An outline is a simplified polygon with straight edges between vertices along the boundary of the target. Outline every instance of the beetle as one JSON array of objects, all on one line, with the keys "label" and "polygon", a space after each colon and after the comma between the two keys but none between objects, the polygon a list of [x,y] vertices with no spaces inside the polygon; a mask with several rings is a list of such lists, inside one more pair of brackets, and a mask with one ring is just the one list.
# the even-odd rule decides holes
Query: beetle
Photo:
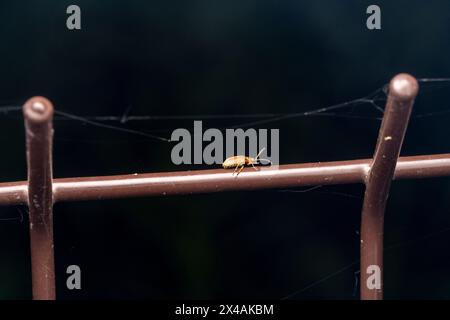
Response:
[{"label": "beetle", "polygon": [[256,171],[255,164],[261,164],[261,161],[267,161],[270,166],[271,162],[271,161],[267,159],[260,159],[259,157],[265,149],[264,147],[263,149],[261,149],[257,156],[254,158],[241,155],[237,156],[233,156],[226,159],[222,164],[223,168],[228,169],[235,168],[233,175],[237,172],[236,177],[238,176],[240,172],[244,169],[245,166],[249,166],[251,165]]}]

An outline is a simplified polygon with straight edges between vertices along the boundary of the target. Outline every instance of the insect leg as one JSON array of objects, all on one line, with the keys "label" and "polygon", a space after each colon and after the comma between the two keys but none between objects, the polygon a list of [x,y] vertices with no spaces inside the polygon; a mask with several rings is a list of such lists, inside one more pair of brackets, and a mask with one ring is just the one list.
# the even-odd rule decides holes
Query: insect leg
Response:
[{"label": "insect leg", "polygon": [[239,170],[236,175],[236,177],[240,174],[243,169],[244,169],[245,165],[242,165],[235,168],[238,169],[239,167]]}]

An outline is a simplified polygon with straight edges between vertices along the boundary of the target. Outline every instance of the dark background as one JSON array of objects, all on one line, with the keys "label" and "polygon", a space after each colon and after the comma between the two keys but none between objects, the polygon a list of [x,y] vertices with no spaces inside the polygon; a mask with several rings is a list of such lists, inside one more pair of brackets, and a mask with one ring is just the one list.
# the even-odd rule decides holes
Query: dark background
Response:
[{"label": "dark background", "polygon": [[[49,98],[58,110],[82,116],[121,115],[131,105],[131,115],[175,115],[281,113],[302,112],[362,97],[380,88],[399,72],[408,72],[420,78],[450,77],[450,3],[446,1],[376,1],[382,11],[382,30],[370,31],[365,27],[367,1],[280,1],[272,0],[208,1],[126,1],[0,1],[0,105],[20,105],[29,97],[40,94]],[[272,190],[201,195],[55,204],[55,252],[58,299],[87,298],[282,298],[300,289],[293,299],[358,299],[355,280],[359,255],[359,226],[363,189],[362,185],[343,185],[296,193]],[[449,178],[394,182],[386,212],[385,297],[392,298],[450,298],[450,251]],[[172,144],[76,122],[59,120],[55,122],[54,177],[84,176],[196,169],[200,166],[174,166],[169,158]],[[280,128],[280,163],[287,163],[370,158],[375,145],[380,116],[369,104],[338,111],[339,117],[300,117],[259,126],[259,128]],[[0,215],[0,299],[31,299],[28,225],[25,208],[2,207]],[[449,83],[423,83],[401,154],[408,155],[450,152],[448,117],[445,113],[419,119],[416,115],[450,109]],[[0,113],[0,181],[26,180],[23,121],[20,112]],[[112,124],[169,137],[172,130],[178,127],[193,128],[193,120],[168,120]],[[82,31],[69,31],[66,27],[66,7],[72,3],[82,7]],[[82,291],[68,291],[65,286],[67,265],[78,264],[82,271]],[[210,127],[230,127],[250,119],[204,121]],[[301,292],[305,287],[333,273],[337,274]],[[368,119],[341,116],[364,116]]]}]

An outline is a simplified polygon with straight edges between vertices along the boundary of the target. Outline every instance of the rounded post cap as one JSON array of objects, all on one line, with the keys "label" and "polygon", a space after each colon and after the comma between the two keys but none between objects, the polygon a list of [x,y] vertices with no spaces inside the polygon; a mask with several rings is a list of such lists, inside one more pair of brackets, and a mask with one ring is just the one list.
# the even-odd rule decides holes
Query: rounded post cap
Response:
[{"label": "rounded post cap", "polygon": [[39,96],[30,98],[24,105],[23,108],[23,113],[26,120],[38,123],[50,121],[53,117],[54,109],[52,104],[47,98]]},{"label": "rounded post cap", "polygon": [[406,73],[400,73],[393,78],[390,82],[389,87],[389,95],[399,100],[405,101],[414,99],[417,95],[419,90],[419,85],[416,78]]}]

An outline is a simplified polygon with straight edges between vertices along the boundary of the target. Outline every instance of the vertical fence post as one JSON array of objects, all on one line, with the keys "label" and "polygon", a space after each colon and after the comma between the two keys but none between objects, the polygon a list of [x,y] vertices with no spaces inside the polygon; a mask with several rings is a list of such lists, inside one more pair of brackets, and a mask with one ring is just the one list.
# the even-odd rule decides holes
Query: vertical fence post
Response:
[{"label": "vertical fence post", "polygon": [[53,204],[52,183],[52,151],[53,129],[52,121],[53,117],[53,107],[50,101],[42,97],[33,97],[24,104],[23,111],[25,121],[28,176],[28,198],[30,229],[30,238],[32,279],[33,299],[38,300],[55,300],[55,292],[54,257],[53,232],[53,223],[52,208]]},{"label": "vertical fence post", "polygon": [[361,252],[360,291],[362,300],[383,300],[383,249],[384,215],[386,204],[388,198],[390,186],[407,127],[414,100],[418,92],[419,87],[415,78],[407,74],[399,74],[392,79],[389,85],[388,97],[373,159],[365,181],[366,187],[362,211],[361,226],[361,242],[360,246]]}]

